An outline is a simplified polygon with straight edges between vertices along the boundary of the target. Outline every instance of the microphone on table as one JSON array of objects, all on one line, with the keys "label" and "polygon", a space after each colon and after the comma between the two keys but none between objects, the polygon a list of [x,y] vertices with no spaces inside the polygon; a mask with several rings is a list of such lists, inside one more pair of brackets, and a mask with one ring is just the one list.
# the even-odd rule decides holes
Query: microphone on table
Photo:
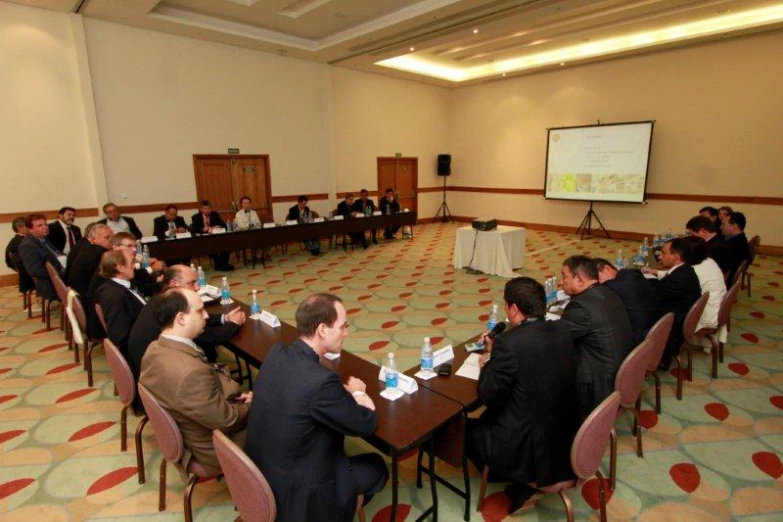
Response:
[{"label": "microphone on table", "polygon": [[501,333],[506,329],[507,325],[505,321],[501,321],[496,324],[490,331],[487,336],[488,339],[491,340]]}]

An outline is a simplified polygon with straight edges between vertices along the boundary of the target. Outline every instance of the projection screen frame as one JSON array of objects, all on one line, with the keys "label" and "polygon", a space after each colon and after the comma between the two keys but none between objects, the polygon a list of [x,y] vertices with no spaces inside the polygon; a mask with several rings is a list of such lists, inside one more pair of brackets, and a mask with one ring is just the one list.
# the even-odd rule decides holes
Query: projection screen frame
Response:
[{"label": "projection screen frame", "polygon": [[[599,122],[594,124],[547,128],[547,146],[545,158],[545,181],[543,190],[544,194],[544,199],[564,201],[589,202],[612,203],[639,204],[647,204],[647,184],[648,180],[654,130],[654,125],[657,120],[641,120],[639,121],[631,121],[608,123],[603,123]],[[589,197],[581,198],[574,198],[552,197],[548,196],[549,158],[551,132],[558,130],[565,130],[585,128],[591,128],[606,127],[622,125],[634,125],[637,124],[650,124],[650,136],[647,154],[647,162],[645,171],[643,196],[641,201],[621,201],[599,198],[597,199]],[[591,196],[591,194],[585,194],[585,196]]]}]

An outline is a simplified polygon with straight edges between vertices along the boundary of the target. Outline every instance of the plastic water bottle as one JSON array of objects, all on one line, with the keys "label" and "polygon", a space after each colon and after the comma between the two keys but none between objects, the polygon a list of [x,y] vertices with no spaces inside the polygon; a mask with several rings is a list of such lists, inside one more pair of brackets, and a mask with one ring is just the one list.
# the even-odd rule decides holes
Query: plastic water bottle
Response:
[{"label": "plastic water bottle", "polygon": [[549,301],[553,304],[557,302],[557,278],[554,276],[550,278],[549,292],[548,297],[549,295]]},{"label": "plastic water bottle", "polygon": [[622,249],[619,249],[617,253],[617,257],[615,263],[615,265],[618,270],[624,268],[625,263],[623,255]]},{"label": "plastic water bottle", "polygon": [[167,234],[166,235],[170,238],[174,238],[176,235],[176,227],[174,222],[173,221],[169,221]]},{"label": "plastic water bottle", "polygon": [[230,294],[230,287],[228,282],[227,277],[223,277],[221,285],[221,299],[220,303],[226,305],[224,304],[229,304],[233,303]]},{"label": "plastic water bottle", "polygon": [[141,263],[142,259],[142,252],[143,244],[138,242],[137,243],[135,251],[135,261]]},{"label": "plastic water bottle", "polygon": [[385,368],[386,366],[385,381],[386,389],[396,389],[398,385],[398,381],[397,368],[395,358],[393,352],[389,352],[386,357],[384,363]]},{"label": "plastic water bottle", "polygon": [[142,268],[146,269],[146,268],[150,267],[150,253],[147,245],[145,244],[142,249],[142,258],[141,265],[142,263]]},{"label": "plastic water bottle", "polygon": [[420,362],[421,368],[423,372],[429,373],[433,371],[433,351],[431,343],[429,337],[425,337],[423,345],[422,345]]},{"label": "plastic water bottle", "polygon": [[642,244],[642,251],[643,261],[647,261],[646,260],[649,255],[649,244],[648,239],[649,238],[645,237]]},{"label": "plastic water bottle", "polygon": [[205,274],[201,266],[198,266],[197,273],[197,281],[200,288],[204,288],[206,285],[206,281]]},{"label": "plastic water bottle", "polygon": [[488,321],[487,325],[487,329],[490,331],[497,325],[498,321],[498,305],[493,304],[490,312]]},{"label": "plastic water bottle", "polygon": [[257,290],[253,288],[252,293],[252,300],[250,308],[251,315],[255,314],[260,313],[261,310],[257,300]]}]

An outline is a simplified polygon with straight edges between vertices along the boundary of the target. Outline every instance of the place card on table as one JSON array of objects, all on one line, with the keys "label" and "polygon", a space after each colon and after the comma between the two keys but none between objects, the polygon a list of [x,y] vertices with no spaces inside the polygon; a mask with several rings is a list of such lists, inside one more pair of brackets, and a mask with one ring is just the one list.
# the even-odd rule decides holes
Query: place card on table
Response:
[{"label": "place card on table", "polygon": [[333,217],[333,221],[335,221],[344,220],[344,216],[340,215],[336,215],[334,216]]},{"label": "place card on table", "polygon": [[298,223],[298,221],[296,220],[286,220],[285,223],[286,226],[293,225],[297,225]]},{"label": "place card on table", "polygon": [[262,310],[259,315],[259,320],[271,327],[276,328],[281,326],[281,323],[278,317],[265,310]]},{"label": "place card on table", "polygon": [[145,236],[140,239],[141,244],[157,242],[158,240],[157,236]]},{"label": "place card on table", "polygon": [[382,215],[382,212],[379,210],[375,210],[377,211],[374,211],[372,215],[374,216],[378,216]]},{"label": "place card on table", "polygon": [[[412,394],[418,390],[418,386],[416,380],[401,373],[397,371],[398,381],[398,388],[407,394]],[[388,370],[385,366],[382,366],[379,373],[379,380],[385,382],[385,377]]]},{"label": "place card on table", "polygon": [[225,228],[213,228],[210,230],[210,234],[223,234],[227,232]]},{"label": "place card on table", "polygon": [[274,228],[276,225],[276,223],[272,222],[270,223],[263,223],[262,228]]},{"label": "place card on table", "polygon": [[191,238],[192,236],[193,235],[189,232],[184,232],[180,233],[176,233],[176,238],[179,239]]},{"label": "place card on table", "polygon": [[442,364],[454,359],[454,354],[452,345],[449,345],[437,350],[433,353],[433,368],[436,368]]}]

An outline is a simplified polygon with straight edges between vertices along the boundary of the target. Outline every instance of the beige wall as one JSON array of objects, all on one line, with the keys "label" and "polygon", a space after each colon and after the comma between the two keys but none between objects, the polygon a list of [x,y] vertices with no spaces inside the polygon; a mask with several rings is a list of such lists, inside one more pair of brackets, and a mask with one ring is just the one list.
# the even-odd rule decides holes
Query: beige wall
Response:
[{"label": "beige wall", "polygon": [[[783,31],[706,45],[566,69],[560,71],[459,89],[452,93],[450,137],[455,172],[449,183],[467,186],[543,189],[547,128],[601,122],[656,120],[647,192],[658,193],[783,197],[783,154],[779,153],[783,137],[783,68],[777,66],[783,53]],[[539,196],[458,193],[450,196],[453,213],[468,216],[492,214],[506,220],[577,226],[587,210],[587,203],[546,201]],[[647,205],[597,204],[596,209],[605,225],[611,229],[655,233],[671,228],[678,233],[703,204],[652,200]],[[765,244],[783,245],[783,233],[777,223],[780,217],[779,207],[744,204],[733,205],[747,214],[750,234],[760,234]]]}]

